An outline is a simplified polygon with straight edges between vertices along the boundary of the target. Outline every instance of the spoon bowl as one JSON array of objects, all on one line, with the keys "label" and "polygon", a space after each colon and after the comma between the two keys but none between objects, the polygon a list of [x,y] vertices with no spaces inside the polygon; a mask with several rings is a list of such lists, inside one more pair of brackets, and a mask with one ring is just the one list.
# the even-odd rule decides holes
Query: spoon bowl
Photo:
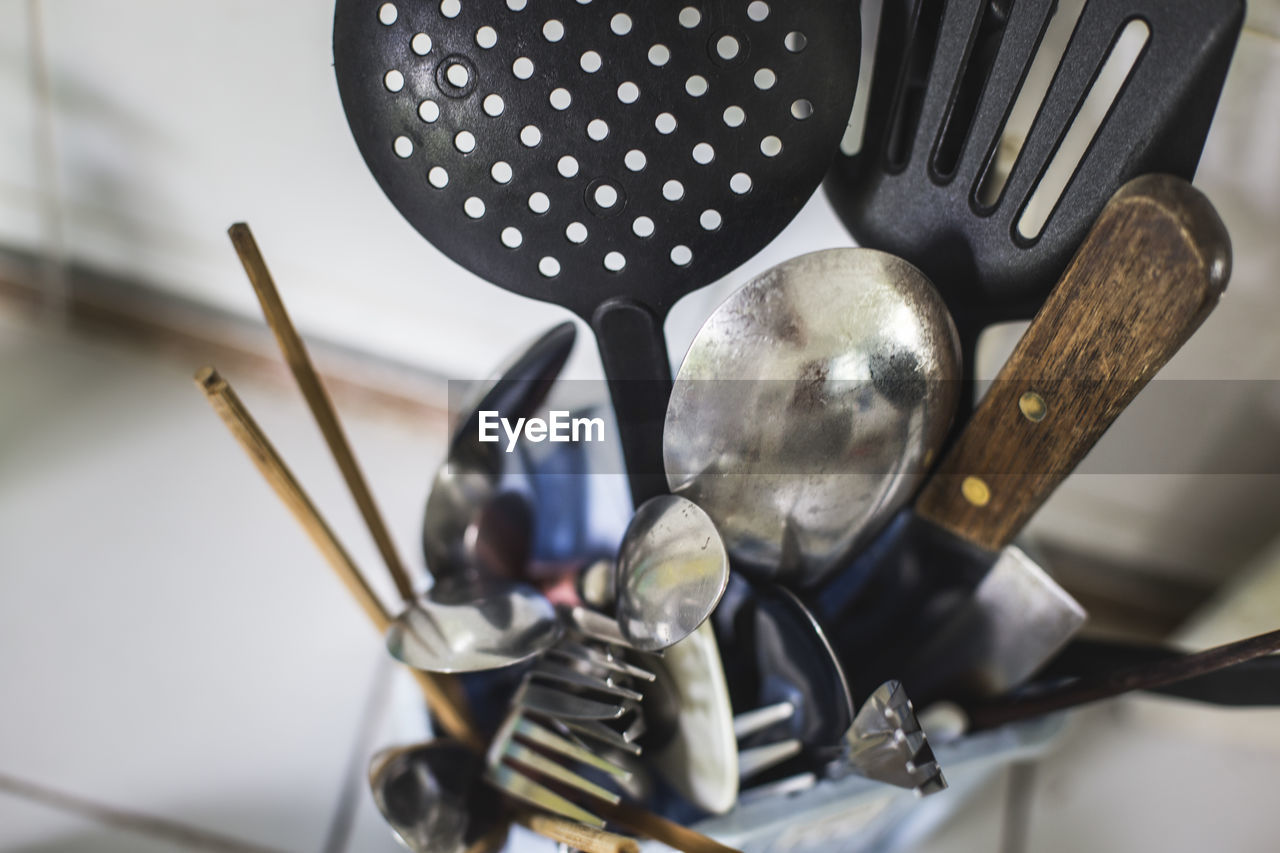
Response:
[{"label": "spoon bowl", "polygon": [[563,630],[552,604],[542,593],[528,585],[500,580],[464,580],[442,579],[395,620],[387,635],[386,646],[395,658],[414,668],[437,673],[467,673],[504,668],[524,662],[544,652],[559,640]]},{"label": "spoon bowl", "polygon": [[504,488],[503,464],[496,444],[479,442],[478,427],[481,411],[495,411],[504,416],[526,416],[541,404],[572,350],[577,331],[570,322],[552,328],[516,354],[494,378],[471,390],[450,438],[448,457],[435,476],[425,510],[422,541],[424,557],[436,583],[397,618],[386,636],[387,647],[394,657],[412,667],[438,673],[462,673],[504,668],[522,663],[550,648],[563,632],[553,606],[537,589],[514,580],[523,576],[529,559],[534,523],[532,510],[524,495]]},{"label": "spoon bowl", "polygon": [[728,556],[722,540],[709,516],[694,503],[678,496],[666,495],[650,499],[638,508],[624,536],[616,567],[616,617],[624,639],[634,649],[651,652],[667,648],[689,636],[708,618],[726,589],[729,575]]},{"label": "spoon bowl", "polygon": [[737,566],[754,577],[800,586],[815,585],[873,537],[916,488],[939,451],[956,408],[960,358],[957,331],[940,296],[922,272],[894,255],[863,249],[834,249],[796,257],[757,276],[722,303],[698,332],[679,370],[665,420],[664,459],[671,492],[692,500],[712,518]]},{"label": "spoon bowl", "polygon": [[499,825],[499,815],[492,807],[493,797],[476,796],[483,768],[480,758],[464,746],[442,741],[432,742],[385,750],[372,757],[368,773],[370,789],[377,808],[402,843],[416,853],[466,853],[481,839],[490,835]]}]

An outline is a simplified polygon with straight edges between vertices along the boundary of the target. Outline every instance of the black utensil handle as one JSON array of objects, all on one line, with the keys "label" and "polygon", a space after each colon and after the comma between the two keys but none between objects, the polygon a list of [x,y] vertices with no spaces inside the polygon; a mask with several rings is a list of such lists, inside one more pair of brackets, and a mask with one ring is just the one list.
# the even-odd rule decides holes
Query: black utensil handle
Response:
[{"label": "black utensil handle", "polygon": [[[1280,706],[1280,655],[1268,655],[1239,663],[1224,669],[1172,684],[1151,688],[1150,692],[1211,704],[1239,707]],[[1128,643],[1096,639],[1081,639],[1072,642],[1041,672],[1038,681],[1049,682],[1062,678],[1089,678],[1116,668],[1158,663],[1186,658],[1187,652],[1165,646]]]},{"label": "black utensil handle", "polygon": [[1139,690],[1150,691],[1198,678],[1280,651],[1280,629],[1199,652],[1165,660],[1144,663],[1081,679],[1029,696],[1021,695],[968,706],[964,709],[969,715],[972,732],[1067,709]]},{"label": "black utensil handle", "polygon": [[605,303],[596,310],[592,320],[618,425],[633,501],[637,507],[647,499],[668,492],[663,462],[662,435],[666,409],[672,389],[672,377],[661,318],[644,305],[628,299],[615,299]]}]

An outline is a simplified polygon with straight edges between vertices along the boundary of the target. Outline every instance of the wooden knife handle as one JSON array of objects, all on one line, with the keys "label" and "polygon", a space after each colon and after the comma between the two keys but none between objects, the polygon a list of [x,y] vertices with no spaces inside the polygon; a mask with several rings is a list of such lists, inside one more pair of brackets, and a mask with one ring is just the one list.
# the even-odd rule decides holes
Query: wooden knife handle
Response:
[{"label": "wooden knife handle", "polygon": [[995,551],[1009,543],[1065,477],[1075,468],[1114,420],[1200,324],[1216,304],[1230,275],[1231,253],[1227,231],[1208,199],[1185,181],[1168,175],[1148,175],[1129,182],[1111,198],[1059,281],[979,405],[970,422],[917,498],[917,513],[969,541]]}]

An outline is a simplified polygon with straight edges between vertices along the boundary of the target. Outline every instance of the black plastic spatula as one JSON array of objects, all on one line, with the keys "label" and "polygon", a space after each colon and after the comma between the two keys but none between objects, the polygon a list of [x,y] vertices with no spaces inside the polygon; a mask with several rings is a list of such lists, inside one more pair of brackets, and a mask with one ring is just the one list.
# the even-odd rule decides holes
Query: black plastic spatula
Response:
[{"label": "black plastic spatula", "polygon": [[[1033,316],[1109,198],[1132,177],[1155,172],[1192,179],[1244,18],[1244,0],[1089,0],[1058,3],[1053,0],[885,0],[881,16],[860,150],[838,156],[825,188],[841,219],[860,244],[901,255],[923,270],[939,288],[959,328],[969,373],[979,332],[992,323]],[[1007,175],[997,173],[1002,135],[1054,13],[1064,15],[1073,4],[1080,14],[1023,146]],[[1141,50],[1091,141],[1071,125],[1100,79],[1124,73],[1098,74],[1109,59],[1123,64],[1125,51]],[[1088,144],[1077,165],[1054,161],[1059,149],[1078,147],[1083,140]],[[1044,192],[1065,166],[1070,177],[1056,202]]]},{"label": "black plastic spatula", "polygon": [[830,165],[853,103],[860,39],[857,6],[844,0],[583,0],[555,3],[502,0],[337,0],[334,27],[335,70],[347,118],[363,157],[385,193],[410,223],[451,259],[502,288],[567,307],[592,325],[599,342],[637,503],[665,488],[660,433],[671,381],[661,322],[676,299],[729,273],[772,240],[808,200]]}]

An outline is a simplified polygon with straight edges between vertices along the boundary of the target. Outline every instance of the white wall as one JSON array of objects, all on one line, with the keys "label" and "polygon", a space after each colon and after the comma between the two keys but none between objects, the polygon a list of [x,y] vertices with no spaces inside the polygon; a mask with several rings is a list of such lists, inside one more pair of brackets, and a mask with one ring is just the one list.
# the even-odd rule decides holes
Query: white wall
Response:
[{"label": "white wall", "polygon": [[[251,222],[301,328],[312,333],[462,378],[484,375],[509,345],[564,317],[566,312],[492,287],[449,262],[399,217],[368,174],[346,128],[331,68],[331,3],[312,0],[193,2],[189,0],[0,0],[0,244],[50,249],[63,244],[75,259],[146,280],[198,300],[254,316],[257,308],[224,233],[228,223],[242,219]],[[1280,0],[1255,0],[1198,180],[1222,211],[1236,242],[1236,273],[1226,299],[1165,375],[1189,377],[1280,378],[1280,290],[1273,283],[1280,251]],[[1226,571],[1217,558],[1240,539],[1238,504],[1257,514],[1257,501],[1276,494],[1273,480],[1082,477],[1070,482],[1037,522],[1038,529],[1118,556],[1168,563],[1189,573]],[[850,243],[820,195],[773,245],[724,283],[708,288],[678,305],[668,332],[677,358],[702,319],[736,281],[799,252]],[[1254,438],[1278,433],[1275,403],[1264,417],[1232,406],[1206,414],[1191,450],[1207,454],[1242,422]],[[51,115],[53,181],[39,174],[39,117]],[[1153,426],[1134,413],[1121,420],[1119,441],[1148,441]],[[32,49],[47,62],[51,98],[39,99],[31,79]],[[581,346],[572,373],[585,377],[598,372],[590,346]],[[43,36],[35,46],[26,39],[33,7],[42,16]],[[56,202],[56,220],[45,215],[48,200]]]}]

